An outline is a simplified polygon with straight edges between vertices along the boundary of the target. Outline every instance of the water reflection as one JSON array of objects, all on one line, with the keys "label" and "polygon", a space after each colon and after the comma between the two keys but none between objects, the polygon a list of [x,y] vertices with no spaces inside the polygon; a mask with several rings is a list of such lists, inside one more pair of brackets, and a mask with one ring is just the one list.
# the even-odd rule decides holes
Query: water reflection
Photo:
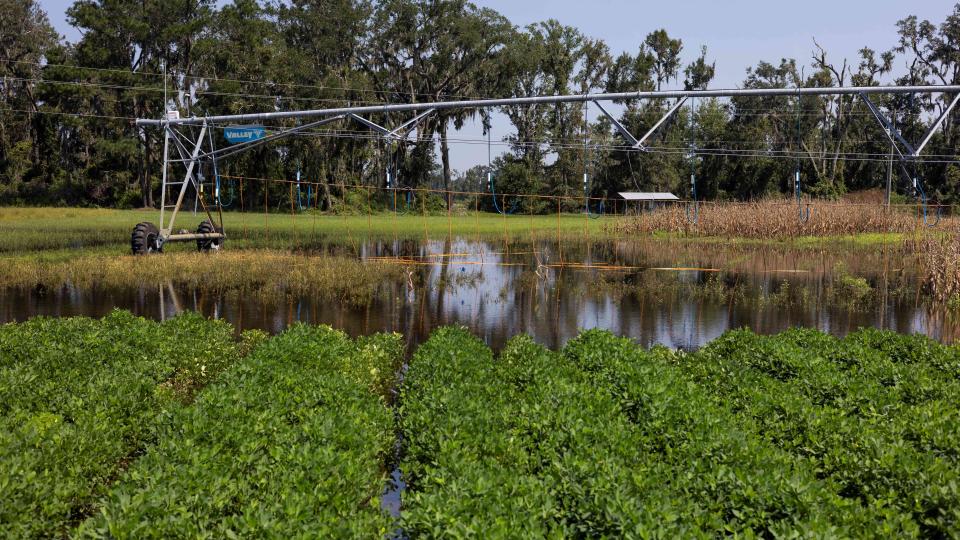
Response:
[{"label": "water reflection", "polygon": [[412,345],[421,342],[437,326],[456,324],[465,325],[496,349],[514,334],[525,332],[549,347],[557,348],[585,328],[606,328],[646,345],[657,344],[692,350],[732,328],[747,327],[762,333],[774,333],[795,326],[814,327],[840,336],[865,325],[909,333],[921,333],[950,343],[955,340],[959,323],[949,314],[927,307],[919,293],[912,261],[898,249],[788,249],[765,246],[729,246],[671,242],[584,242],[565,245],[548,242],[489,242],[458,238],[445,240],[376,242],[360,245],[328,244],[315,249],[402,264],[409,269],[403,280],[384,280],[370,305],[359,307],[324,301],[309,296],[212,294],[171,284],[136,290],[64,287],[58,290],[10,290],[0,293],[0,321],[22,320],[34,316],[103,315],[118,307],[149,318],[164,319],[184,310],[197,310],[211,317],[226,319],[239,329],[258,328],[277,333],[296,321],[329,324],[355,335],[384,331],[402,332]]}]

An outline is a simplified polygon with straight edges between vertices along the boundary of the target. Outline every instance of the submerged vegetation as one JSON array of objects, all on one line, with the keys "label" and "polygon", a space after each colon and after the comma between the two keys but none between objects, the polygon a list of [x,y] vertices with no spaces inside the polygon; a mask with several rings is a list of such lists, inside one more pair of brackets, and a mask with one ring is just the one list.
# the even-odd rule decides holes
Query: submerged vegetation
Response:
[{"label": "submerged vegetation", "polygon": [[[875,278],[878,282],[850,274],[842,264],[837,264],[831,271],[813,281],[792,281],[785,278],[766,280],[734,271],[722,271],[710,272],[697,279],[679,279],[675,273],[654,269],[627,273],[605,272],[583,284],[582,290],[584,294],[621,301],[632,299],[649,305],[661,305],[682,300],[733,306],[792,308],[823,308],[831,306],[853,311],[866,311],[878,309],[884,302],[898,298],[915,297],[917,290],[916,282],[901,271],[892,272],[887,278]],[[534,280],[524,284],[532,287],[538,284]]]},{"label": "submerged vegetation", "polygon": [[953,235],[948,237],[926,238],[919,242],[916,248],[921,255],[922,265],[924,271],[923,284],[925,291],[936,300],[947,303],[955,309],[960,308],[960,237]]},{"label": "submerged vegetation", "polygon": [[[328,327],[296,326],[274,338],[248,333],[238,342],[228,324],[188,315],[157,324],[117,311],[103,319],[39,319],[0,326],[0,484],[5,487],[0,522],[4,534],[21,537],[320,536],[382,537],[399,527],[410,538],[481,535],[489,537],[704,535],[949,537],[960,532],[960,444],[955,427],[960,416],[960,350],[920,337],[866,329],[839,339],[808,329],[763,338],[745,330],[727,333],[699,351],[647,350],[603,331],[587,331],[555,353],[522,336],[514,337],[499,356],[463,329],[443,328],[415,351],[401,382],[402,340],[396,333],[352,340]],[[407,483],[399,518],[388,515],[378,502],[392,464],[396,430],[402,434],[401,470]],[[399,382],[399,404],[391,411],[389,395]]]},{"label": "submerged vegetation", "polygon": [[239,293],[269,297],[288,295],[326,299],[353,305],[367,305],[382,284],[399,282],[402,278],[402,269],[399,265],[373,262],[363,262],[353,258],[334,256],[315,257],[270,250],[255,250],[217,253],[212,255],[184,252],[146,257],[122,256],[86,256],[51,262],[26,257],[0,258],[0,286],[49,289],[69,285],[82,288],[106,287],[136,289],[146,287],[156,288],[169,285],[218,294]]}]

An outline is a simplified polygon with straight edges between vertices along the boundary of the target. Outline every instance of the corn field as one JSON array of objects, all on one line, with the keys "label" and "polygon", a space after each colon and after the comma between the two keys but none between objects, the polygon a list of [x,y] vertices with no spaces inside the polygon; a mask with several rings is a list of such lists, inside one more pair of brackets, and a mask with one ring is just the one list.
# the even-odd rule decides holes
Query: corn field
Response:
[{"label": "corn field", "polygon": [[[698,211],[691,205],[674,205],[618,220],[612,227],[617,234],[665,232],[696,236],[710,236],[734,238],[781,238],[811,236],[837,236],[870,233],[908,233],[926,228],[916,206],[899,206],[889,210],[884,206],[828,201],[816,202],[800,207],[794,202],[781,200],[746,203],[700,203]],[[937,230],[954,230],[958,227],[955,219],[944,217],[937,226]],[[936,219],[935,212],[931,208],[929,218],[932,224]]]},{"label": "corn field", "polygon": [[920,259],[923,284],[925,290],[934,300],[944,302],[960,299],[960,239],[955,234],[924,238],[915,243],[914,248]]}]

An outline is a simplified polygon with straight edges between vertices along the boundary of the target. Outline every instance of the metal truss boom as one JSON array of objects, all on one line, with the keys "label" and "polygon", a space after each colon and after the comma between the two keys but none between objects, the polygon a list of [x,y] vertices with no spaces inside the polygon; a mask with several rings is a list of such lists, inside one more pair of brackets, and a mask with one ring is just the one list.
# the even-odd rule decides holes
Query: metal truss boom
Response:
[{"label": "metal truss boom", "polygon": [[685,96],[678,99],[676,104],[663,115],[660,120],[653,125],[647,132],[646,134],[639,139],[635,146],[642,149],[646,149],[644,142],[683,105],[687,98],[686,96]]},{"label": "metal truss boom", "polygon": [[894,142],[894,147],[900,155],[901,159],[905,159],[905,157],[896,146],[897,141],[908,151],[908,156],[914,156],[917,152],[911,144],[903,138],[899,132],[887,118],[883,114],[875,104],[871,101],[867,95],[861,94],[860,96],[878,122],[885,128],[885,132],[893,144]]},{"label": "metal truss boom", "polygon": [[631,146],[636,147],[640,145],[640,143],[625,126],[622,125],[617,118],[606,110],[600,103],[595,101],[594,103],[598,108],[611,122],[618,131]]},{"label": "metal truss boom", "polygon": [[[866,93],[860,93],[859,95],[880,125],[884,128],[884,132],[891,143],[892,148],[897,152],[899,169],[907,180],[912,184],[915,194],[919,196],[923,210],[923,221],[928,226],[935,226],[940,220],[940,207],[938,207],[936,221],[931,222],[928,218],[927,211],[927,196],[916,174],[916,168],[913,169],[914,174],[907,168],[907,164],[918,159],[921,152],[960,100],[959,92],[927,131],[919,145],[915,147],[902,136],[893,124],[870,99]],[[908,153],[904,154],[898,146],[898,141]],[[888,206],[889,204],[889,188],[888,190]]]},{"label": "metal truss boom", "polygon": [[[910,178],[906,163],[916,158],[960,101],[960,85],[926,86],[824,87],[796,88],[653,91],[520,97],[496,99],[483,99],[360,106],[294,111],[286,111],[180,118],[173,112],[163,119],[137,119],[136,126],[160,126],[164,131],[162,183],[158,248],[166,241],[219,240],[226,238],[222,222],[218,226],[204,203],[204,208],[214,232],[174,233],[174,225],[189,186],[196,188],[201,203],[202,177],[198,178],[197,166],[206,161],[214,162],[219,159],[339,120],[349,119],[367,127],[389,141],[399,143],[408,138],[411,131],[431,114],[447,110],[475,110],[517,105],[536,105],[593,102],[635,150],[646,151],[644,143],[650,137],[691,98],[850,95],[859,95],[882,126],[899,154],[900,169]],[[875,94],[911,94],[915,93],[957,93],[955,97],[929,129],[919,145],[915,147],[906,141],[867,96]],[[210,149],[204,153],[202,149],[207,131],[222,123],[253,123],[286,119],[313,119],[308,122],[276,131],[268,136],[218,150],[214,148],[212,136],[208,137]],[[601,101],[618,103],[647,99],[673,99],[677,100],[643,136],[638,138],[602,106]],[[363,115],[415,112],[413,117],[391,131]],[[185,170],[182,182],[169,182],[168,168],[171,162],[181,162]],[[926,206],[926,197],[915,176],[912,182]],[[167,200],[169,187],[177,187],[174,204]],[[199,126],[199,137],[192,139],[193,128],[179,130],[181,126]],[[171,159],[169,154],[171,143],[180,159]],[[386,187],[391,188],[391,178],[388,171]],[[900,151],[897,142],[908,151],[906,155]]]},{"label": "metal truss boom", "polygon": [[[907,161],[913,159],[919,158],[921,152],[960,100],[960,93],[958,93],[933,124],[929,127],[920,144],[915,147],[905,139],[890,121],[869,98],[866,94],[861,93],[860,96],[877,121],[884,127],[885,133],[890,140],[899,155],[901,161]],[[895,143],[899,142],[907,151],[907,154],[902,153]]]},{"label": "metal truss boom", "polygon": [[960,93],[958,93],[947,108],[943,112],[940,116],[929,129],[926,135],[920,144],[916,148],[914,153],[916,157],[920,153],[943,122],[949,115],[957,103],[960,98]]},{"label": "metal truss boom", "polygon": [[765,89],[678,90],[541,96],[510,98],[465,100],[361,106],[294,111],[281,111],[201,117],[194,116],[174,119],[139,119],[135,122],[140,126],[181,125],[227,122],[259,122],[284,119],[406,112],[417,112],[429,110],[474,109],[493,108],[514,105],[530,105],[608,101],[614,102],[649,99],[681,98],[741,97],[832,95],[877,94],[947,93],[960,92],[960,85],[919,85],[912,86],[828,87]]}]

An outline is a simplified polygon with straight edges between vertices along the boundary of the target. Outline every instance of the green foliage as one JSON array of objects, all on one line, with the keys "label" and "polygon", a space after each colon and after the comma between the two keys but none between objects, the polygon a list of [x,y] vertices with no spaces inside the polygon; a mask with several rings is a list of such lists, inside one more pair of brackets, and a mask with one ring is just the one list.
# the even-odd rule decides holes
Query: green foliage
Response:
[{"label": "green foliage", "polygon": [[[537,435],[548,435],[548,424],[538,425],[533,417],[554,412],[558,405],[562,411],[572,411],[574,404],[563,404],[561,396],[575,396],[567,389],[558,389],[557,397],[539,405],[525,396],[524,388],[506,383],[501,377],[490,350],[464,330],[449,328],[436,331],[416,352],[404,380],[400,412],[406,453],[401,467],[408,485],[401,515],[404,531],[414,537],[470,536],[505,537],[520,535],[530,537],[563,537],[572,531],[561,521],[561,503],[549,486],[551,478],[538,474],[539,465],[550,466],[537,451]],[[529,408],[529,413],[524,416],[516,414]],[[530,363],[538,359],[517,358]]]},{"label": "green foliage", "polygon": [[399,335],[376,336],[351,342],[344,333],[325,327],[295,326],[281,335],[260,344],[248,358],[232,368],[200,395],[192,406],[173,410],[159,421],[159,442],[121,476],[119,482],[100,503],[100,512],[77,528],[76,536],[122,538],[215,537],[379,537],[389,530],[389,518],[379,510],[378,496],[387,478],[380,463],[393,446],[393,417],[381,392],[390,385],[403,346]]},{"label": "green foliage", "polygon": [[11,537],[60,536],[72,524],[89,513],[95,500],[119,472],[124,461],[132,459],[157,438],[157,423],[164,411],[184,401],[238,357],[230,326],[189,313],[159,325],[117,310],[100,321],[83,318],[61,319],[37,318],[21,324],[0,325],[0,489],[4,497],[0,509],[0,534]]},{"label": "green foliage", "polygon": [[870,328],[840,339],[808,328],[762,337],[745,330],[730,331],[694,353],[643,347],[604,331],[587,331],[554,353],[519,335],[498,355],[462,328],[440,328],[415,352],[403,379],[397,411],[388,406],[406,346],[400,334],[381,334],[352,340],[332,328],[297,325],[275,338],[253,330],[235,339],[231,326],[188,313],[157,324],[119,311],[102,318],[37,319],[0,327],[0,534],[11,537],[165,538],[170,537],[383,537],[398,525],[379,508],[398,426],[403,441],[401,468],[407,483],[399,524],[410,537],[786,537],[955,537],[960,529],[960,348]]},{"label": "green foliage", "polygon": [[913,337],[875,331],[858,332],[842,341],[815,331],[791,331],[775,337],[759,337],[747,332],[731,332],[693,355],[661,349],[644,351],[628,340],[597,331],[586,332],[565,347],[561,356],[545,350],[526,337],[512,339],[499,358],[461,329],[438,330],[413,357],[402,390],[401,422],[406,448],[403,470],[409,482],[402,518],[404,529],[414,537],[484,535],[489,537],[712,536],[719,534],[777,537],[816,536],[950,536],[956,534],[957,387],[960,381],[944,368],[956,365],[956,350]]},{"label": "green foliage", "polygon": [[[0,72],[5,82],[0,93],[0,204],[54,204],[129,207],[156,207],[163,140],[159,130],[138,130],[129,120],[138,117],[159,118],[167,108],[197,116],[327,107],[559,94],[666,89],[682,82],[687,89],[708,89],[716,73],[705,46],[684,66],[684,41],[662,28],[638,35],[632,47],[614,58],[606,43],[550,18],[519,28],[496,11],[467,1],[351,0],[269,2],[264,0],[139,2],[132,0],[75,0],[65,14],[82,36],[74,44],[59,39],[36,0],[0,0]],[[512,146],[497,174],[526,194],[568,197],[565,210],[579,209],[583,172],[588,173],[590,195],[610,197],[623,190],[665,190],[689,197],[689,175],[697,175],[699,197],[750,199],[793,192],[792,175],[799,166],[804,193],[826,198],[886,185],[886,137],[861,100],[854,96],[742,97],[728,102],[695,100],[707,113],[681,111],[646,140],[651,152],[626,151],[607,117],[586,121],[581,104],[502,107],[515,131],[503,139]],[[415,143],[387,146],[349,121],[329,126],[346,137],[293,137],[281,149],[265,145],[221,164],[220,173],[251,178],[292,178],[297,171],[321,189],[315,202],[322,211],[346,212],[366,206],[350,200],[341,186],[384,187],[384,170],[393,163],[396,187],[452,186],[451,145],[466,122],[479,119],[488,127],[493,110],[441,110],[417,125]],[[857,59],[838,63],[818,47],[810,74],[804,74],[797,59],[756,62],[740,86],[754,88],[903,84],[955,84],[960,82],[957,53],[960,5],[939,24],[909,16],[899,21],[888,52],[862,48]],[[908,140],[918,141],[947,103],[945,95],[876,97],[878,104]],[[946,160],[925,160],[915,165],[932,202],[957,201],[960,171]],[[629,103],[620,120],[635,136],[647,131],[671,105],[663,103]],[[276,207],[289,196],[286,184],[247,182],[246,208]],[[960,124],[948,117],[926,148],[930,155],[955,156],[960,138]],[[898,173],[893,189],[915,198],[909,177]],[[393,128],[406,120],[373,113],[370,119]],[[893,65],[909,66],[900,77],[891,77]],[[227,144],[217,128],[212,137],[218,147]],[[698,148],[693,160],[677,149]],[[213,178],[209,164],[203,164],[205,178]]]},{"label": "green foliage", "polygon": [[957,351],[918,336],[905,336],[873,330],[859,331],[840,341],[811,330],[794,330],[775,337],[759,337],[747,331],[730,332],[694,354],[678,359],[688,378],[712,392],[716,402],[731,407],[749,430],[799,459],[807,460],[839,495],[862,504],[863,509],[898,518],[904,530],[929,536],[951,536],[960,530],[960,481],[957,470],[960,440],[956,435],[960,382],[956,375]]}]

